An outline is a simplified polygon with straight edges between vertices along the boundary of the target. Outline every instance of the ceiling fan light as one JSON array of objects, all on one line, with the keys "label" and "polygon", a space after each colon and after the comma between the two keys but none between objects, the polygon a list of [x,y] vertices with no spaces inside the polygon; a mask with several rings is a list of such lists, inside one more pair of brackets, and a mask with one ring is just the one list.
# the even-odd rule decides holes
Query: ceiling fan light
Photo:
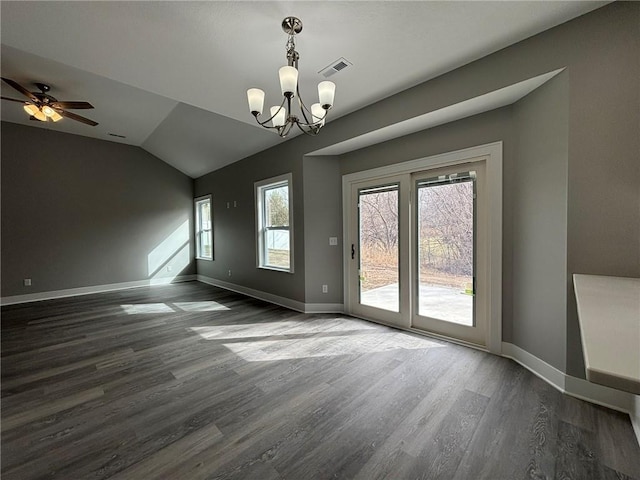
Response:
[{"label": "ceiling fan light", "polygon": [[285,96],[294,96],[296,90],[298,79],[298,71],[295,67],[289,66],[284,66],[279,69],[279,76],[282,94]]},{"label": "ceiling fan light", "polygon": [[247,95],[250,111],[254,116],[262,114],[263,110],[265,93],[261,89],[255,88],[251,88],[247,90]]},{"label": "ceiling fan light", "polygon": [[325,122],[325,118],[327,111],[323,109],[320,103],[314,103],[311,107],[311,111],[313,119],[313,123],[324,127]]},{"label": "ceiling fan light", "polygon": [[34,105],[30,103],[28,103],[24,105],[23,108],[30,116],[35,116],[38,111],[39,111],[37,107]]},{"label": "ceiling fan light", "polygon": [[42,108],[42,113],[44,113],[47,117],[51,117],[56,113],[55,110],[47,105],[44,105]]},{"label": "ceiling fan light", "polygon": [[271,106],[270,110],[272,118],[272,125],[275,127],[279,127],[285,125],[285,109],[279,106]]},{"label": "ceiling fan light", "polygon": [[47,117],[41,110],[37,110],[37,111],[33,116],[37,119],[41,121],[46,122],[47,121]]},{"label": "ceiling fan light", "polygon": [[63,116],[54,111],[52,115],[50,117],[54,122],[58,122],[58,121],[62,120]]},{"label": "ceiling fan light", "polygon": [[319,102],[323,109],[327,110],[333,106],[334,99],[335,93],[335,84],[330,81],[323,81],[318,84]]}]

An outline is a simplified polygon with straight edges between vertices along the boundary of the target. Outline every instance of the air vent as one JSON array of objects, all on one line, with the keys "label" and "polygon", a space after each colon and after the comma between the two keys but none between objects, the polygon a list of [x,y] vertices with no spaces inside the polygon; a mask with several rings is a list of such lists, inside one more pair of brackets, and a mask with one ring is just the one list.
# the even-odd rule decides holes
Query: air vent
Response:
[{"label": "air vent", "polygon": [[341,57],[330,65],[319,72],[318,73],[322,74],[326,78],[327,78],[344,69],[347,67],[352,65],[352,63],[345,59],[346,58]]},{"label": "air vent", "polygon": [[335,64],[332,68],[337,71],[339,71],[343,69],[348,66],[345,62],[341,60],[339,63]]},{"label": "air vent", "polygon": [[108,133],[109,136],[120,138],[126,138],[126,136],[113,133]]}]

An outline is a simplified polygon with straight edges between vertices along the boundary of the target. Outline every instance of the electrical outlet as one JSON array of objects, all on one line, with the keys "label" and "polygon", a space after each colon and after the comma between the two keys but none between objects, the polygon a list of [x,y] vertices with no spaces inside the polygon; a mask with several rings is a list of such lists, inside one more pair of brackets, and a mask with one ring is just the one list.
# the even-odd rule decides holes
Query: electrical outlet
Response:
[{"label": "electrical outlet", "polygon": [[23,285],[26,286],[31,286],[32,284],[32,280],[29,278],[25,278],[23,281]]},{"label": "electrical outlet", "polygon": [[329,245],[332,246],[337,246],[338,244],[338,238],[336,237],[329,237]]},{"label": "electrical outlet", "polygon": [[232,271],[230,268],[228,271],[228,276],[231,277],[232,275]]},{"label": "electrical outlet", "polygon": [[322,293],[326,294],[327,292],[328,294],[328,285],[322,285]]}]

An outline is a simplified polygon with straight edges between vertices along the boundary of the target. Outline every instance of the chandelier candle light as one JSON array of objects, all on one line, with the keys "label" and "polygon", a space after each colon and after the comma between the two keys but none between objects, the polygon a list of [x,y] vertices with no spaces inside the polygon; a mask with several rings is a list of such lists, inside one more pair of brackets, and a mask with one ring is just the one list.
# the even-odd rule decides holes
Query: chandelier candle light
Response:
[{"label": "chandelier candle light", "polygon": [[[322,81],[318,85],[319,102],[311,105],[310,110],[303,102],[300,93],[298,82],[298,67],[299,55],[295,48],[294,36],[302,31],[302,23],[297,17],[286,17],[282,23],[282,30],[289,35],[286,45],[286,53],[288,65],[279,68],[279,77],[283,100],[280,106],[272,106],[269,111],[270,117],[262,123],[258,118],[263,112],[265,92],[257,88],[252,88],[247,91],[248,102],[250,111],[254,116],[259,124],[263,127],[276,130],[280,137],[286,137],[295,124],[303,133],[316,136],[324,124],[328,111],[333,105],[335,90],[335,83],[328,81]],[[297,97],[301,118],[292,112],[292,101],[293,97]]]}]

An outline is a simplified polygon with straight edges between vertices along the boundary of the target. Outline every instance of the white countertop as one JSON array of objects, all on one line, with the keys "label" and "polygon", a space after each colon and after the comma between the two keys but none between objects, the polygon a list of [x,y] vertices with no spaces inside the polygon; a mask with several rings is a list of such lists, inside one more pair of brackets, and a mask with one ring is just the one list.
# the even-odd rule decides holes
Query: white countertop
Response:
[{"label": "white countertop", "polygon": [[586,376],[589,381],[640,395],[640,278],[629,278],[574,274],[574,285],[586,370]]}]

